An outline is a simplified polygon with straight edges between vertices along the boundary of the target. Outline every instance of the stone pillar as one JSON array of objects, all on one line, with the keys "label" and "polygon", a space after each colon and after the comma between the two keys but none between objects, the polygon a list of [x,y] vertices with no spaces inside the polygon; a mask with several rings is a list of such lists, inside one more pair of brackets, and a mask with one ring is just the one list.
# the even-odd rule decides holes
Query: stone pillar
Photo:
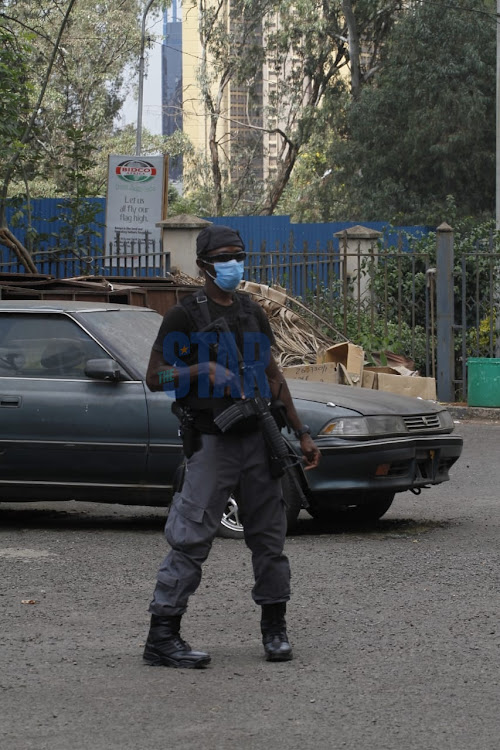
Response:
[{"label": "stone pillar", "polygon": [[170,268],[172,272],[179,271],[195,278],[199,275],[199,269],[196,263],[196,238],[203,227],[207,226],[213,222],[188,214],[181,214],[161,221],[156,224],[162,231],[162,244],[163,252],[170,252]]},{"label": "stone pillar", "polygon": [[340,231],[333,235],[339,239],[339,253],[343,267],[343,275],[345,286],[352,285],[352,294],[354,298],[362,300],[370,294],[370,268],[368,264],[365,270],[361,265],[363,260],[370,259],[376,264],[378,260],[377,242],[383,233],[360,225]]}]

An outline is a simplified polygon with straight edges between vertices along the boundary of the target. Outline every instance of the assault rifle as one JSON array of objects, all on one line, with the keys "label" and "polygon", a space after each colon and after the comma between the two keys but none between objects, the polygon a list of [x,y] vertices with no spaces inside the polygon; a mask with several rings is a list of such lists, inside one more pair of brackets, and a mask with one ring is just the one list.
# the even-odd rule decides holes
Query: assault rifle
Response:
[{"label": "assault rifle", "polygon": [[[265,439],[269,454],[271,474],[274,478],[282,477],[287,470],[304,507],[308,508],[309,504],[296,471],[300,464],[298,457],[289,447],[282,435],[279,427],[287,427],[290,432],[290,427],[287,421],[284,404],[278,400],[274,401],[271,408],[268,400],[261,395],[257,384],[259,380],[255,379],[254,396],[234,400],[232,404],[214,417],[214,421],[220,430],[224,433],[242,420],[251,417],[257,417]],[[217,333],[231,333],[225,318],[218,318],[202,331],[213,331]],[[246,365],[240,352],[236,346],[240,380],[249,382],[244,373],[253,365]],[[217,354],[218,344],[213,344],[210,348]]]}]

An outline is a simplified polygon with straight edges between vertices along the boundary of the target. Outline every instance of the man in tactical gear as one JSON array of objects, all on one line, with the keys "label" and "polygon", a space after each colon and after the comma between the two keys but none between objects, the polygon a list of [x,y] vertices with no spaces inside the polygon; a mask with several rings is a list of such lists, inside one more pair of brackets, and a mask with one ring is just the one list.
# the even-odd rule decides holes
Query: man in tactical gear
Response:
[{"label": "man in tactical gear", "polygon": [[237,352],[248,352],[248,336],[253,336],[252,341],[268,341],[264,380],[270,396],[284,403],[287,422],[299,439],[306,471],[319,465],[320,454],[306,426],[301,424],[285,380],[270,352],[273,335],[263,309],[246,295],[235,291],[243,275],[245,248],[239,233],[226,226],[209,225],[197,237],[197,264],[205,276],[205,287],[166,312],[151,353],[146,380],[150,390],[166,389],[165,370],[169,371],[176,391],[175,411],[181,415],[181,429],[186,457],[186,469],[182,487],[175,493],[165,529],[165,536],[171,548],[160,567],[153,599],[150,605],[151,625],[143,657],[151,665],[202,669],[210,662],[209,654],[192,650],[180,635],[180,623],[189,599],[200,583],[203,563],[207,558],[230,494],[237,487],[246,544],[251,551],[255,582],[252,592],[253,600],[262,607],[261,630],[266,659],[270,661],[285,661],[293,658],[285,623],[286,602],[290,599],[290,571],[287,557],[283,553],[286,531],[286,516],[280,481],[271,469],[266,441],[257,416],[249,415],[223,432],[217,425],[217,419],[237,398],[246,399],[240,371],[220,362],[203,340],[203,329],[209,330],[211,322],[221,320],[234,337]]}]

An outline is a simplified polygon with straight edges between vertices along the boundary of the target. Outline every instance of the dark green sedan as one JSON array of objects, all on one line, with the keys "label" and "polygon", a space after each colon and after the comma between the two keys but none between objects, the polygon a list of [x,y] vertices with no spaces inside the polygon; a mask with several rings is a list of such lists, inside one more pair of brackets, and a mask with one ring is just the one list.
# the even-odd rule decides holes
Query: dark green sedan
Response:
[{"label": "dark green sedan", "polygon": [[[0,501],[74,500],[167,506],[171,500],[174,482],[183,461],[177,421],[171,412],[171,396],[166,392],[150,392],[144,382],[151,346],[158,332],[162,316],[146,308],[100,303],[17,300],[0,302]],[[434,402],[346,386],[289,381],[300,419],[309,426],[323,456],[318,469],[305,473],[297,466],[294,470],[303,495],[287,473],[282,482],[288,505],[289,529],[307,500],[309,513],[320,519],[376,520],[388,510],[397,492],[420,489],[449,480],[449,470],[462,452],[462,438],[455,434],[450,412]],[[221,523],[221,535],[236,537],[242,536],[235,489]],[[297,442],[284,432],[291,452],[299,453]]]}]

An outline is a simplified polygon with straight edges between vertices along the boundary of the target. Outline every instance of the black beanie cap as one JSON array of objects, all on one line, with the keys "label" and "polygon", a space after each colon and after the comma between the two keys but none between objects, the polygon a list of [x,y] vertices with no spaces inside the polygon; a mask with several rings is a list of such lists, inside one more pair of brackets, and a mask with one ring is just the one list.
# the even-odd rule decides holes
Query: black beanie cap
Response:
[{"label": "black beanie cap", "polygon": [[197,257],[202,257],[211,251],[224,247],[239,247],[244,250],[244,243],[238,231],[226,226],[213,224],[203,228],[197,236],[196,245],[196,249]]}]

